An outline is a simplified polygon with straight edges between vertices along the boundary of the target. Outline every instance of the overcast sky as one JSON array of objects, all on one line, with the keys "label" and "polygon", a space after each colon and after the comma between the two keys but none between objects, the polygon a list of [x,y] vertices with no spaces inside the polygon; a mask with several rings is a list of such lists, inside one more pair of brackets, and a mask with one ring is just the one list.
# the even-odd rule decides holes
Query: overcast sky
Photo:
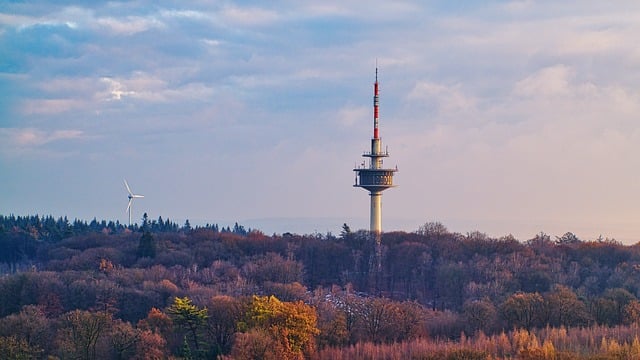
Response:
[{"label": "overcast sky", "polygon": [[415,231],[425,221],[440,221],[452,231],[464,233],[476,230],[495,236],[511,234],[524,241],[542,231],[556,237],[570,231],[586,240],[607,237],[634,244],[640,238],[640,3],[634,0],[610,2],[583,0],[551,1],[468,1],[463,7],[452,1],[110,1],[35,1],[7,1],[0,4],[0,214],[34,214],[127,221],[125,177],[134,191],[146,196],[134,202],[134,220],[147,211],[150,217],[226,225],[237,221],[267,232],[338,233],[344,221],[355,229],[368,228],[369,197],[364,189],[354,188],[354,164],[359,164],[372,136],[372,92],[377,60],[381,85],[380,134],[391,155],[384,164],[400,168],[394,180],[400,186],[383,193],[383,230]]}]

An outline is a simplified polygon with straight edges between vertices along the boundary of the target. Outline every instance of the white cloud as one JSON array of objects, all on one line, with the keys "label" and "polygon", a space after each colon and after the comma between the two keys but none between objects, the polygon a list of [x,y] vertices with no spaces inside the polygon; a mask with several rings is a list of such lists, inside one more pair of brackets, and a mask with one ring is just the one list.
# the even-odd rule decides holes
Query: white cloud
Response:
[{"label": "white cloud", "polygon": [[417,101],[425,103],[434,103],[442,113],[465,111],[473,110],[476,106],[476,99],[463,93],[462,86],[458,85],[449,86],[426,81],[421,81],[416,83],[408,96],[409,101]]},{"label": "white cloud", "polygon": [[28,99],[23,101],[21,107],[21,112],[26,115],[49,115],[58,114],[71,111],[77,109],[82,108],[85,102],[79,99],[71,98],[61,98],[55,99]]},{"label": "white cloud", "polygon": [[281,16],[278,12],[271,10],[255,7],[226,6],[221,11],[220,17],[226,22],[237,25],[246,26],[260,26],[273,24],[279,20]]},{"label": "white cloud", "polygon": [[562,65],[557,65],[542,69],[520,81],[516,83],[514,92],[518,95],[523,96],[556,96],[566,94],[569,92],[569,80],[572,71],[568,66]]},{"label": "white cloud", "polygon": [[36,18],[29,16],[20,15],[14,14],[0,13],[0,24],[8,25],[17,27],[22,26],[30,25],[36,23]]},{"label": "white cloud", "polygon": [[137,72],[126,78],[114,78],[104,77],[100,80],[107,85],[106,92],[101,92],[100,98],[108,100],[123,100],[128,97],[132,99],[155,103],[172,103],[183,100],[192,101],[202,101],[213,96],[214,90],[205,84],[196,82],[183,84],[175,84],[169,83],[165,80],[154,75],[141,72]]},{"label": "white cloud", "polygon": [[204,20],[212,18],[206,13],[201,11],[193,10],[188,10],[164,9],[159,12],[161,16],[171,18],[171,17],[180,18],[194,19],[199,20]]},{"label": "white cloud", "polygon": [[147,17],[129,16],[124,18],[105,17],[96,19],[96,24],[107,29],[112,33],[118,35],[131,35],[149,30],[155,28],[163,28],[164,24],[160,21],[152,17]]},{"label": "white cloud", "polygon": [[85,136],[84,132],[79,130],[62,130],[46,131],[34,128],[0,128],[0,135],[6,144],[12,144],[17,147],[35,147],[44,145],[50,143],[60,141],[81,139]]},{"label": "white cloud", "polygon": [[112,100],[122,100],[123,97],[136,95],[136,91],[128,91],[123,85],[120,81],[108,77],[104,77],[100,79],[103,83],[106,83],[108,87],[106,97],[105,95],[105,100],[109,101]]}]

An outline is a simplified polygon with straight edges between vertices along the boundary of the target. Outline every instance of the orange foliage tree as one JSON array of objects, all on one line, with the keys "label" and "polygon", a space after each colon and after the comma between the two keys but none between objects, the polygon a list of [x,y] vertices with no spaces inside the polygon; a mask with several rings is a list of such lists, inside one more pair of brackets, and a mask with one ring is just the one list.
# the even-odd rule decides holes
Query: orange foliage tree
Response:
[{"label": "orange foliage tree", "polygon": [[255,345],[264,345],[264,334],[268,335],[271,344],[269,358],[294,359],[301,359],[315,352],[315,337],[319,332],[317,325],[317,316],[314,308],[301,302],[282,302],[274,296],[257,296],[253,295],[252,299],[244,320],[238,326],[245,334],[237,339],[232,352],[233,358],[243,358],[242,354],[249,354],[246,348]]}]

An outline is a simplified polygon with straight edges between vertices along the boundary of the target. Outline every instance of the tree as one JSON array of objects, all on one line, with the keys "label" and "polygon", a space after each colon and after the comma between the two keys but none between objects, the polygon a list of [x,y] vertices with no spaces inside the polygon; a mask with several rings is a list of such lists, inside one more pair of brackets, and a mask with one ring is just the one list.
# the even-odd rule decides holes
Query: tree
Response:
[{"label": "tree", "polygon": [[625,312],[625,308],[632,300],[637,300],[636,297],[627,290],[622,288],[614,288],[612,289],[608,289],[603,295],[604,298],[609,299],[613,301],[615,305],[615,313],[614,324],[621,324],[624,320]]},{"label": "tree", "polygon": [[182,298],[178,297],[174,298],[174,302],[167,310],[175,324],[183,329],[186,333],[191,345],[193,345],[196,357],[203,356],[202,332],[204,331],[208,316],[208,312],[206,308],[200,308],[192,303],[190,299],[186,296]]},{"label": "tree", "polygon": [[461,264],[452,262],[439,265],[436,277],[436,290],[441,299],[442,305],[456,310],[460,309],[464,301],[464,289],[469,280],[468,276],[465,271],[467,268]]},{"label": "tree", "polygon": [[417,232],[419,234],[431,238],[439,239],[444,236],[448,234],[448,229],[441,223],[437,221],[432,222],[427,222],[420,227]]},{"label": "tree", "polygon": [[545,302],[542,296],[537,293],[525,293],[519,292],[508,297],[500,306],[500,312],[503,318],[507,323],[507,327],[514,326],[512,327],[529,329],[542,323],[541,319],[543,314]]},{"label": "tree", "polygon": [[472,334],[479,330],[486,332],[490,332],[494,328],[497,311],[493,303],[487,299],[481,299],[483,300],[467,301],[463,306],[463,315],[465,320],[466,328],[469,334]]},{"label": "tree", "polygon": [[46,317],[42,308],[34,305],[28,305],[23,307],[20,313],[10,315],[0,319],[0,336],[14,337],[20,341],[24,340],[29,347],[34,349],[38,348],[49,352],[53,346],[52,326],[52,322]]},{"label": "tree", "polygon": [[340,239],[345,240],[349,240],[351,236],[352,232],[349,226],[345,223],[343,223],[342,228],[340,235]]},{"label": "tree", "polygon": [[59,348],[63,358],[67,358],[92,359],[97,359],[96,346],[100,337],[102,337],[111,323],[111,316],[106,313],[97,313],[79,310],[75,310],[62,315],[62,326],[58,333]]},{"label": "tree", "polygon": [[591,321],[590,317],[585,305],[570,288],[557,284],[553,291],[546,296],[545,300],[549,315],[548,322],[551,326],[564,326],[568,327],[573,326],[585,326]]},{"label": "tree", "polygon": [[636,300],[632,300],[625,306],[624,313],[624,317],[625,323],[630,324],[640,324],[640,301]]},{"label": "tree", "polygon": [[108,336],[114,359],[121,360],[130,359],[135,357],[137,345],[141,337],[141,331],[132,327],[130,323],[117,320],[113,324],[109,336]]},{"label": "tree", "polygon": [[150,350],[162,352],[168,342],[174,339],[173,322],[169,316],[160,310],[154,307],[148,313],[147,317],[139,321],[137,325],[137,328],[143,331],[141,342],[138,346],[139,352],[141,348],[147,348]]},{"label": "tree", "polygon": [[149,230],[144,232],[140,239],[137,252],[138,258],[144,257],[155,258],[156,254],[156,242],[154,237]]},{"label": "tree", "polygon": [[136,352],[132,359],[135,360],[161,360],[166,359],[166,353],[165,349],[166,345],[166,340],[159,334],[146,330],[140,332],[140,338],[136,345]]},{"label": "tree", "polygon": [[345,313],[336,308],[335,305],[328,301],[321,301],[316,305],[318,327],[320,332],[318,338],[318,343],[320,347],[327,346],[337,347],[346,345],[349,340],[349,333],[347,329],[347,322]]},{"label": "tree", "polygon": [[208,325],[207,328],[212,338],[215,355],[224,354],[228,353],[231,349],[233,335],[238,331],[237,324],[242,318],[245,309],[242,303],[238,300],[229,296],[214,296],[207,305],[208,312],[209,316],[207,320]]},{"label": "tree", "polygon": [[581,241],[576,235],[571,232],[566,233],[560,237],[556,237],[556,243],[559,244],[577,244],[581,242]]},{"label": "tree", "polygon": [[26,340],[17,338],[13,336],[7,337],[0,337],[0,358],[3,359],[24,360],[28,360],[40,358],[42,353],[41,349],[29,345]]},{"label": "tree", "polygon": [[301,359],[305,355],[311,355],[315,349],[315,341],[314,336],[318,334],[316,313],[314,309],[300,301],[296,302],[282,302],[275,297],[258,296],[254,295],[246,315],[245,321],[241,323],[240,329],[245,332],[258,329],[267,332],[270,336],[281,348],[280,358],[295,359]]},{"label": "tree", "polygon": [[358,340],[377,343],[390,343],[406,341],[419,336],[424,335],[424,308],[417,303],[408,301],[400,302],[378,297],[379,298],[365,298],[359,304],[355,310],[357,314],[357,319],[356,326],[360,336]]},{"label": "tree", "polygon": [[259,328],[255,328],[244,332],[236,333],[234,343],[230,358],[237,360],[251,360],[255,359],[272,360],[277,360],[286,359],[283,355],[285,351],[280,343],[273,338],[272,334],[266,330]]},{"label": "tree", "polygon": [[246,263],[243,270],[247,279],[258,284],[262,284],[267,281],[279,283],[283,283],[302,282],[303,276],[303,266],[299,261],[285,259],[280,255],[269,251],[266,255],[257,257],[255,260]]}]

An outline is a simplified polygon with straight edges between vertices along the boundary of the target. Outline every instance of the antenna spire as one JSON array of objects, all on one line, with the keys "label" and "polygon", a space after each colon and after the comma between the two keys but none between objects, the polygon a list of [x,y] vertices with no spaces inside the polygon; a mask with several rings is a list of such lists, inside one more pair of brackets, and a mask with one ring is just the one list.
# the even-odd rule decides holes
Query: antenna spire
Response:
[{"label": "antenna spire", "polygon": [[376,60],[375,75],[376,82],[377,82],[378,76],[378,68],[377,57]]},{"label": "antenna spire", "polygon": [[374,88],[374,97],[373,101],[374,109],[374,134],[373,138],[378,140],[379,136],[378,124],[379,122],[379,90],[378,75],[377,58],[376,61],[375,79]]}]

